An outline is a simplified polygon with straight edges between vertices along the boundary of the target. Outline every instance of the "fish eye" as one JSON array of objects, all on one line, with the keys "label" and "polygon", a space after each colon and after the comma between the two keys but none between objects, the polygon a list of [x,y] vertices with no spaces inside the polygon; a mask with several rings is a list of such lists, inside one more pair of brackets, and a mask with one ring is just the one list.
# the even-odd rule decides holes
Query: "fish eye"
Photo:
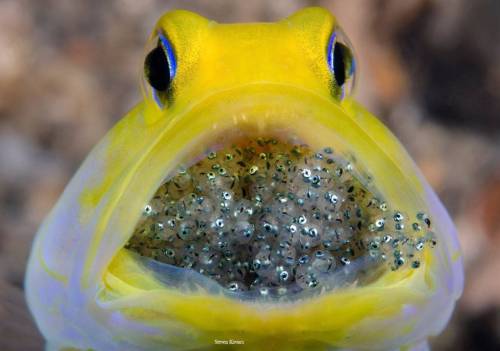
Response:
[{"label": "fish eye", "polygon": [[341,99],[351,94],[354,88],[356,66],[352,46],[341,28],[337,27],[333,32],[330,37],[327,48],[327,62],[329,69],[333,76],[332,87],[333,95],[338,97]]},{"label": "fish eye", "polygon": [[152,94],[154,99],[161,108],[166,96],[171,87],[172,82],[175,76],[177,65],[173,48],[166,36],[160,33],[156,42],[156,46],[147,54],[144,63],[144,75],[147,82],[152,89]]}]

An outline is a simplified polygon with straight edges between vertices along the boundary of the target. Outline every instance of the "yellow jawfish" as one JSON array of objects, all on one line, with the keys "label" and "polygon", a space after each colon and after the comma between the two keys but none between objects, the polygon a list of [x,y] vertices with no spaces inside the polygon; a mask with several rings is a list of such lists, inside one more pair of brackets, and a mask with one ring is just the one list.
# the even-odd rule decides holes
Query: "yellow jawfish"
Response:
[{"label": "yellow jawfish", "polygon": [[219,24],[190,12],[178,10],[165,13],[155,26],[144,61],[143,99],[107,134],[86,159],[39,230],[32,248],[26,278],[26,294],[30,309],[51,350],[339,350],[426,350],[428,337],[440,333],[448,321],[463,287],[463,269],[456,232],[447,212],[399,142],[379,121],[350,97],[357,69],[351,46],[333,16],[322,8],[306,8],[276,23]]}]

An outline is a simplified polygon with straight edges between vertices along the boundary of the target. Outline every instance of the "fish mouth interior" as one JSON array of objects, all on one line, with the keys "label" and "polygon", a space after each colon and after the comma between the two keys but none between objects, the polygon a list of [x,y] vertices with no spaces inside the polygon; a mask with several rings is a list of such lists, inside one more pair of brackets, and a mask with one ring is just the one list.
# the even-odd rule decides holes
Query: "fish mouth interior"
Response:
[{"label": "fish mouth interior", "polygon": [[315,148],[298,137],[281,133],[227,133],[216,138],[199,153],[182,163],[169,173],[144,208],[142,215],[125,247],[156,267],[156,271],[168,282],[171,274],[198,279],[199,285],[210,284],[226,294],[243,298],[290,298],[321,293],[348,286],[367,285],[385,272],[403,267],[419,268],[423,246],[431,239],[408,234],[418,226],[425,226],[428,220],[424,214],[418,213],[412,225],[410,215],[397,210],[377,192],[376,181],[362,172],[354,157],[338,152],[333,144]]}]

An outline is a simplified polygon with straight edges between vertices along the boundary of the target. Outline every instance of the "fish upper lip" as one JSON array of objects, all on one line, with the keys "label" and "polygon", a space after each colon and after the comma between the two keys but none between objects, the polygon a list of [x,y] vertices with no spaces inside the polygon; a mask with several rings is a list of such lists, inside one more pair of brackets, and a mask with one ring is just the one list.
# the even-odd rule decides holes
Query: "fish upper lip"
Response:
[{"label": "fish upper lip", "polygon": [[[255,88],[268,87],[275,88],[278,90],[268,95],[278,95],[287,96],[286,91],[294,91],[313,96],[317,99],[332,104],[341,105],[342,102],[335,100],[335,98],[329,95],[324,95],[314,90],[305,88],[301,86],[290,84],[264,80],[252,82],[210,90],[202,95],[189,101],[177,114],[187,114],[191,111],[199,106],[219,97],[222,97],[228,93],[240,91],[250,88]],[[248,93],[242,93],[243,98]],[[168,114],[168,110],[163,113]]]}]

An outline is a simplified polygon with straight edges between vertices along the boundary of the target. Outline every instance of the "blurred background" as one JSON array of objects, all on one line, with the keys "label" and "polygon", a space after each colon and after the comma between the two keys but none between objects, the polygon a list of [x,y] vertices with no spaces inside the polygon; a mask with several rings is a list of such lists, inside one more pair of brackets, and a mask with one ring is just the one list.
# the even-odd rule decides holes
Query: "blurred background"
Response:
[{"label": "blurred background", "polygon": [[407,148],[445,204],[457,225],[463,249],[467,275],[464,294],[445,333],[432,340],[433,350],[500,350],[500,0],[352,0],[348,1],[278,0],[229,1],[213,0],[183,2],[152,0],[72,1],[0,0],[0,350],[43,350],[43,341],[27,309],[23,294],[23,275],[32,239],[40,223],[54,204],[72,175],[91,148],[104,134],[140,97],[138,84],[146,38],[162,11],[184,7],[221,22],[277,20],[304,6],[317,5],[325,6],[334,12],[354,45],[359,63],[357,94],[359,100],[386,123]]}]

